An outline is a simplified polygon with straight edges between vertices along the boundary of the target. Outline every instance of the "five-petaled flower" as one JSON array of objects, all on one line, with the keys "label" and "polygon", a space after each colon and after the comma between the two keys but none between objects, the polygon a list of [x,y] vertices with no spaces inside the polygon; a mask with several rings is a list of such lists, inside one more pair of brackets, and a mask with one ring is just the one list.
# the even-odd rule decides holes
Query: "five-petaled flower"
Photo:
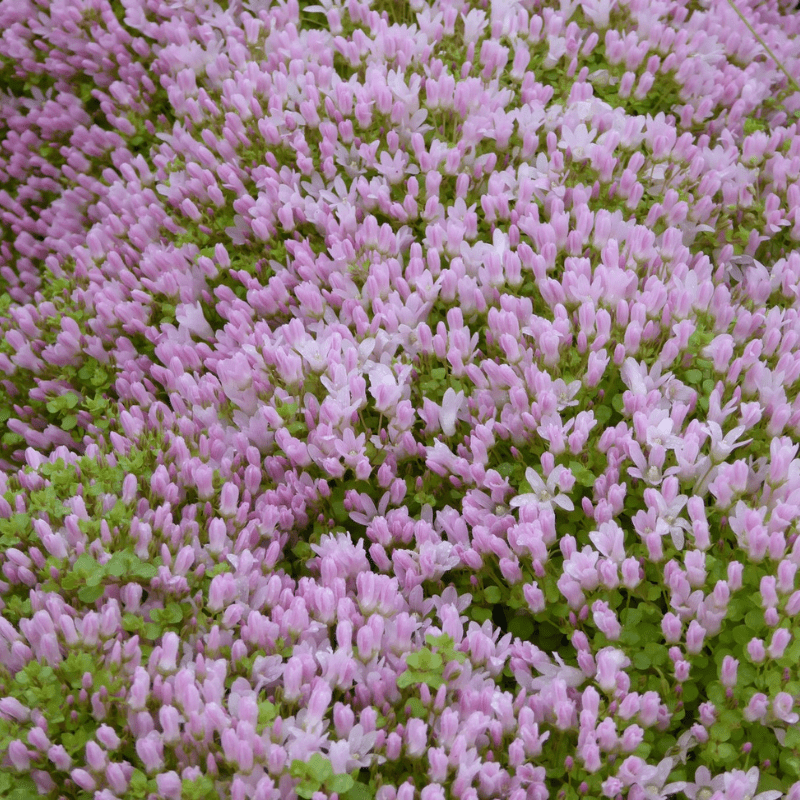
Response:
[{"label": "five-petaled flower", "polygon": [[531,505],[535,505],[540,508],[553,509],[554,504],[565,510],[571,511],[575,508],[570,498],[558,492],[557,487],[561,474],[568,470],[560,464],[554,468],[545,483],[536,471],[531,468],[526,469],[526,479],[531,488],[532,492],[519,495],[510,501],[511,507],[521,507]]}]

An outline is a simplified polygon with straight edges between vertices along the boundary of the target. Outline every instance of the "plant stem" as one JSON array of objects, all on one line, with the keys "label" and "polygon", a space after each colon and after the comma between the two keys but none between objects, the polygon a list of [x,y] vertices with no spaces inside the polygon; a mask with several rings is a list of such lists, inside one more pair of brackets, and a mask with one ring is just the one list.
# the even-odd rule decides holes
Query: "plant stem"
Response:
[{"label": "plant stem", "polygon": [[760,36],[737,7],[732,0],[728,0],[728,3],[731,7],[744,23],[749,30],[761,45],[780,70],[784,73],[790,82],[794,87],[796,91],[800,92],[800,86],[789,73]]}]

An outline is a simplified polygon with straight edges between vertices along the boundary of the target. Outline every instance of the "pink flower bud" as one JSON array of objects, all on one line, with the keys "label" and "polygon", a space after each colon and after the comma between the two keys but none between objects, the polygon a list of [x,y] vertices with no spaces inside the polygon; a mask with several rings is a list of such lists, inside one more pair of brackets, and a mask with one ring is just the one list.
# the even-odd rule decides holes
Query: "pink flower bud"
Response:
[{"label": "pink flower bud", "polygon": [[163,756],[163,745],[161,735],[154,731],[143,738],[137,739],[135,747],[138,755],[148,773],[156,772],[162,768],[164,763]]},{"label": "pink flower bud", "polygon": [[94,792],[96,785],[94,778],[90,774],[90,773],[83,769],[75,769],[70,774],[73,781],[82,789],[88,792]]},{"label": "pink flower bud", "polygon": [[[156,780],[159,794],[166,800],[180,800],[182,792],[182,780],[176,771],[170,771],[165,773],[161,773],[156,776]],[[258,797],[258,791],[256,791],[255,797]]]},{"label": "pink flower bud", "polygon": [[644,730],[635,724],[628,727],[624,732],[621,739],[621,746],[624,752],[633,752],[643,740],[644,736]]},{"label": "pink flower bud", "polygon": [[30,758],[28,749],[23,741],[17,739],[10,742],[7,749],[8,757],[16,771],[24,772],[28,771],[30,767]]},{"label": "pink flower bud", "polygon": [[734,592],[739,590],[742,586],[742,581],[744,566],[741,562],[735,561],[728,564],[727,573],[727,583],[730,590]]},{"label": "pink flower bud", "polygon": [[72,761],[72,759],[62,745],[57,745],[52,747],[48,751],[48,758],[56,767],[59,771],[69,771]]},{"label": "pink flower bud", "polygon": [[769,657],[773,659],[778,659],[782,657],[787,647],[792,640],[792,636],[789,630],[785,628],[778,628],[773,632],[772,640],[768,648]]},{"label": "pink flower bud", "polygon": [[180,739],[181,732],[180,729],[180,714],[174,706],[166,705],[159,708],[159,720],[162,731],[163,741],[169,744],[177,743]]},{"label": "pink flower bud", "polygon": [[702,625],[696,620],[692,620],[687,630],[686,639],[686,648],[688,653],[693,654],[699,653],[702,649],[706,632]]},{"label": "pink flower bud", "polygon": [[637,559],[633,557],[629,557],[624,560],[622,564],[622,577],[623,583],[627,588],[632,589],[636,588],[641,581],[640,566]]},{"label": "pink flower bud", "polygon": [[121,498],[124,504],[129,505],[135,499],[138,486],[137,477],[132,473],[128,473],[123,481],[122,492]]},{"label": "pink flower bud", "polygon": [[23,722],[28,720],[30,716],[30,711],[15,698],[11,697],[5,697],[0,699],[0,715],[6,719],[14,720],[19,722]]},{"label": "pink flower bud", "polygon": [[618,639],[621,633],[621,627],[616,615],[604,601],[595,601],[592,606],[593,620],[598,629],[608,637],[612,641]]},{"label": "pink flower bud", "polygon": [[728,655],[724,657],[721,670],[721,682],[725,687],[732,688],[736,685],[737,679],[737,673],[739,661]]},{"label": "pink flower bud", "polygon": [[231,482],[227,482],[222,488],[220,495],[220,514],[224,517],[234,516],[238,510],[239,490],[237,486]]},{"label": "pink flower bud", "polygon": [[681,640],[682,632],[682,624],[680,618],[669,611],[662,619],[661,626],[666,642],[672,644],[676,643]]},{"label": "pink flower bud", "polygon": [[544,594],[535,581],[531,584],[525,584],[523,587],[523,594],[530,609],[534,614],[545,611],[546,603]]},{"label": "pink flower bud", "polygon": [[787,594],[793,591],[795,578],[798,569],[798,565],[787,559],[779,562],[777,573],[777,588],[782,594]]},{"label": "pink flower bud", "polygon": [[764,613],[764,619],[766,624],[770,627],[775,627],[778,623],[780,619],[779,613],[776,608],[767,608]]},{"label": "pink flower bud", "polygon": [[750,659],[756,663],[762,663],[766,657],[766,653],[763,640],[753,637],[747,645],[747,651]]},{"label": "pink flower bud", "polygon": [[674,671],[676,680],[680,683],[683,683],[688,679],[690,671],[690,663],[684,660],[680,660],[675,663]]},{"label": "pink flower bud", "polygon": [[774,699],[772,711],[776,719],[784,721],[791,725],[795,725],[800,719],[800,715],[792,711],[794,703],[792,696],[785,692],[779,692]]},{"label": "pink flower bud", "polygon": [[112,751],[117,749],[121,745],[121,740],[114,729],[107,725],[101,725],[98,729],[96,733],[97,740],[108,750]]},{"label": "pink flower bud", "polygon": [[422,755],[425,751],[427,744],[427,726],[421,719],[413,718],[408,721],[405,734],[406,744],[406,751],[410,757],[416,758]]},{"label": "pink flower bud", "polygon": [[716,708],[713,703],[707,702],[700,705],[699,710],[701,723],[706,727],[713,725],[717,718]]},{"label": "pink flower bud", "polygon": [[766,715],[769,702],[767,696],[761,693],[754,694],[743,713],[745,719],[751,722],[762,719]]},{"label": "pink flower bud", "polygon": [[766,608],[774,608],[778,603],[778,598],[776,590],[776,580],[774,576],[763,576],[760,583],[760,590],[762,606]]},{"label": "pink flower bud", "polygon": [[214,473],[213,469],[209,464],[201,463],[195,466],[193,470],[193,477],[197,490],[199,498],[204,501],[209,500],[213,497],[214,493],[213,481]]},{"label": "pink flower bud", "polygon": [[123,796],[127,790],[129,783],[121,764],[114,762],[108,765],[105,776],[109,786],[116,795]]}]

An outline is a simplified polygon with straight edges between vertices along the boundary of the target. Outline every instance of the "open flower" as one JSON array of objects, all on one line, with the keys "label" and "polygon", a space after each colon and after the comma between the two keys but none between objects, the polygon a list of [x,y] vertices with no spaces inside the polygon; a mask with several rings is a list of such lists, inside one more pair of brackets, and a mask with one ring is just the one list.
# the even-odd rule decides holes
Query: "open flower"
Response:
[{"label": "open flower", "polygon": [[562,129],[561,140],[558,146],[562,149],[566,149],[569,153],[573,161],[583,162],[590,158],[594,148],[593,141],[597,134],[596,130],[589,131],[584,123],[580,123],[574,130],[566,129]]},{"label": "open flower", "polygon": [[545,483],[535,470],[529,467],[526,471],[526,479],[533,492],[519,495],[510,501],[511,507],[519,507],[534,505],[541,509],[545,508],[553,510],[553,506],[556,505],[568,511],[574,510],[574,505],[570,498],[557,492],[557,484],[562,473],[568,470],[560,464],[553,469]]}]

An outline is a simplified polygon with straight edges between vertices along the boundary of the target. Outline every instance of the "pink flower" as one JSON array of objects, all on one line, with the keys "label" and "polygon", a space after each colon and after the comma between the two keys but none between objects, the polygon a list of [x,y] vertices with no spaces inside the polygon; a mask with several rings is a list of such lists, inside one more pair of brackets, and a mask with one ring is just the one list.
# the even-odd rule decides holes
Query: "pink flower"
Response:
[{"label": "pink flower", "polygon": [[728,655],[724,657],[721,669],[721,681],[724,686],[730,688],[736,687],[737,679],[737,672],[739,664],[739,661]]},{"label": "pink flower", "polygon": [[562,473],[567,472],[565,467],[559,465],[553,469],[545,483],[536,471],[529,467],[526,471],[526,479],[533,492],[519,495],[511,500],[509,506],[516,508],[534,505],[540,509],[544,508],[551,509],[556,505],[570,512],[575,508],[569,497],[556,493],[556,487]]},{"label": "pink flower", "polygon": [[590,532],[589,537],[597,550],[604,556],[616,564],[620,564],[625,560],[624,537],[624,532],[616,522],[610,521],[601,524],[598,531]]},{"label": "pink flower", "polygon": [[560,149],[566,149],[571,156],[573,161],[582,162],[590,158],[595,146],[592,144],[597,134],[596,130],[589,131],[585,124],[581,123],[574,130],[566,129],[562,129],[561,140],[558,145]]},{"label": "pink flower", "polygon": [[711,436],[711,458],[716,464],[725,461],[732,451],[737,448],[745,445],[753,440],[749,439],[742,441],[738,441],[740,436],[746,430],[744,425],[736,427],[723,436],[722,429],[718,423],[710,421],[705,424],[706,432]]},{"label": "pink flower", "polygon": [[600,650],[596,657],[597,671],[595,679],[599,687],[605,692],[611,692],[616,686],[616,682],[617,676],[620,670],[630,665],[630,660],[625,656],[624,652],[612,647],[607,647]]},{"label": "pink flower", "polygon": [[601,632],[605,634],[608,639],[613,641],[619,638],[621,631],[621,626],[613,610],[611,610],[607,603],[598,600],[593,603],[592,608],[593,617],[595,624]]},{"label": "pink flower", "polygon": [[776,719],[783,721],[791,725],[795,725],[800,719],[800,714],[793,712],[794,698],[786,692],[779,692],[773,700],[772,712]]}]

